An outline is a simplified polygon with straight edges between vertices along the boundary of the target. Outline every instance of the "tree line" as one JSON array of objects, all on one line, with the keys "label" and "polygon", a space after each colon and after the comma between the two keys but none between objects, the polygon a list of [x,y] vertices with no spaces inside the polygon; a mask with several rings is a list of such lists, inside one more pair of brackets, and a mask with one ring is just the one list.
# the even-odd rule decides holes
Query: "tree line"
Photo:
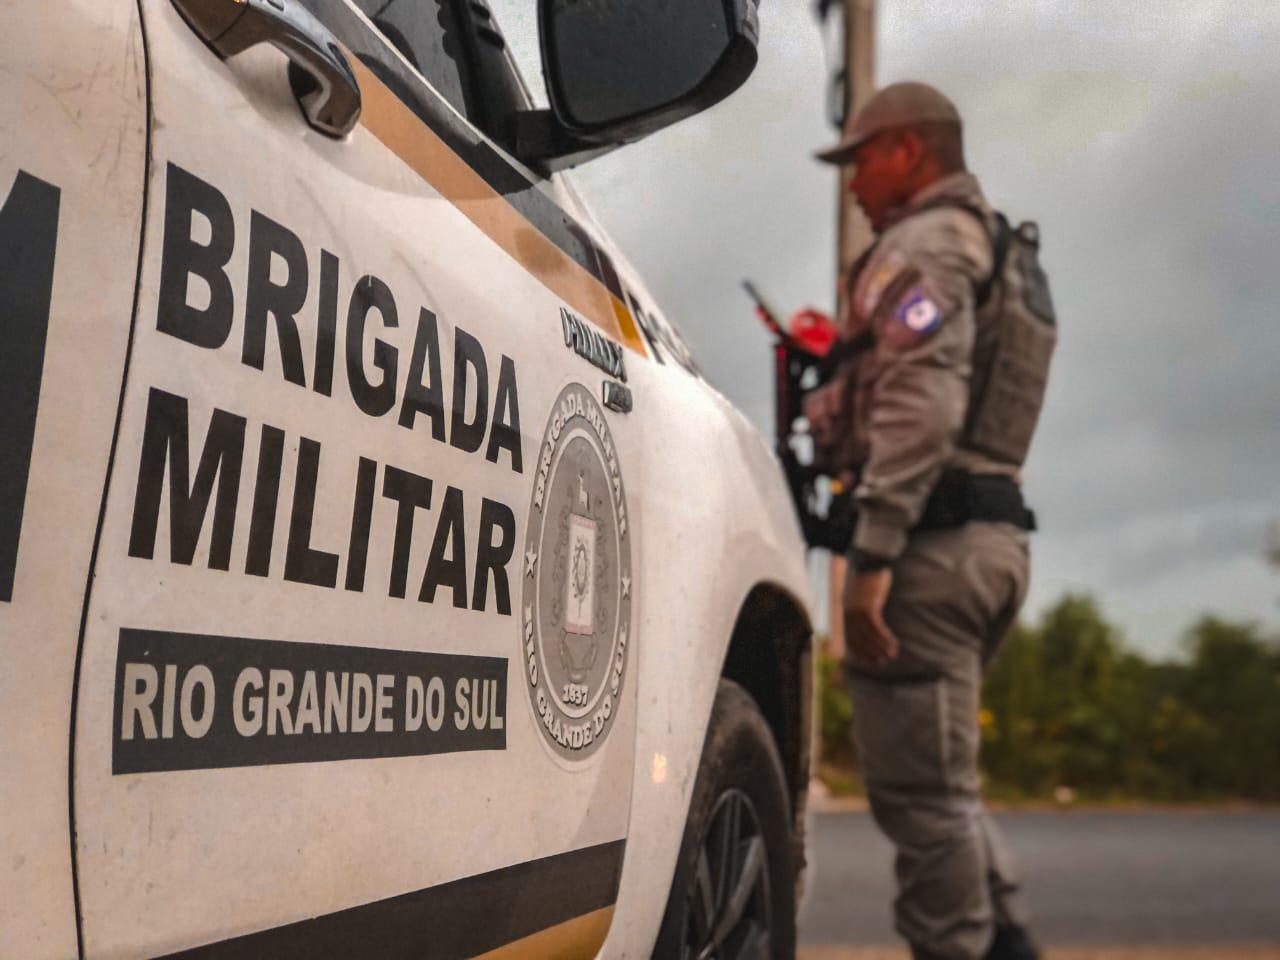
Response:
[{"label": "tree line", "polygon": [[[1046,611],[1035,624],[1016,624],[988,676],[980,716],[983,774],[989,796],[1019,799],[1061,796],[1064,786],[1081,799],[1169,801],[1225,800],[1280,801],[1280,642],[1256,624],[1203,616],[1184,635],[1185,658],[1155,662],[1128,648],[1091,598],[1069,594]],[[823,662],[822,754],[833,779],[840,780],[840,769],[856,763],[849,737],[851,709],[835,663]]]}]

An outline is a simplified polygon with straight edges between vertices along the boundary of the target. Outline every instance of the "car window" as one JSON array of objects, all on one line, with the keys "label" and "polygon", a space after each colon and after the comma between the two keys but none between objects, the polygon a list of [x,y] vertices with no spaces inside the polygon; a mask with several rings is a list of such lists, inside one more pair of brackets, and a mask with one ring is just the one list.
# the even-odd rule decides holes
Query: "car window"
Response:
[{"label": "car window", "polygon": [[457,18],[453,0],[355,0],[355,4],[375,25],[387,39],[452,106],[464,115],[469,115],[468,104],[469,87],[464,34]]},{"label": "car window", "polygon": [[357,5],[389,41],[455,109],[492,138],[506,145],[512,114],[530,105],[493,14],[482,0],[354,0]]}]

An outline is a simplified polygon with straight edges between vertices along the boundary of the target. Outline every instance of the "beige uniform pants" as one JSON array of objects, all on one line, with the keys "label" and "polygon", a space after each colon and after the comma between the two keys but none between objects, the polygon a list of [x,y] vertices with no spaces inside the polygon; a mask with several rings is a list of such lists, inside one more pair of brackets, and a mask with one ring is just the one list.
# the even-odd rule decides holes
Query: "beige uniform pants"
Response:
[{"label": "beige uniform pants", "polygon": [[1014,865],[997,830],[982,810],[978,771],[979,737],[978,715],[982,677],[1025,597],[1029,565],[1026,533],[1010,525],[974,522],[958,528],[915,533],[894,567],[894,582],[885,612],[887,624],[900,640],[900,656],[884,670],[848,670],[854,709],[855,742],[875,821],[897,848],[896,870],[899,892],[894,907],[897,928],[911,946],[915,960],[980,960],[990,945],[994,923],[1026,923]]}]

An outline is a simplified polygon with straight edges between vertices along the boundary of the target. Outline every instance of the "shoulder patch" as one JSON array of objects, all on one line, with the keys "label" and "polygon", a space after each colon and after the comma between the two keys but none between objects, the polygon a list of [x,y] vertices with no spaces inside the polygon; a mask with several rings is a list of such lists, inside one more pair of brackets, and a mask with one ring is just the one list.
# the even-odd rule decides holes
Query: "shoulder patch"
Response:
[{"label": "shoulder patch", "polygon": [[942,323],[944,314],[941,302],[924,279],[918,278],[891,302],[893,306],[884,312],[878,335],[880,340],[895,349],[908,349],[922,342],[935,333]]},{"label": "shoulder patch", "polygon": [[929,333],[937,327],[941,319],[941,311],[936,302],[921,287],[917,286],[910,289],[895,309],[894,318],[915,333]]}]

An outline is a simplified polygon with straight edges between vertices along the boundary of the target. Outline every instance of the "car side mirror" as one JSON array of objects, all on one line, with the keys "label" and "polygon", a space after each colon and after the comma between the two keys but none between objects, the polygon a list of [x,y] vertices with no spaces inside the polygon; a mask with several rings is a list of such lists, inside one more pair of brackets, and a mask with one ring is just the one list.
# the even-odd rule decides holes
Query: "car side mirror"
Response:
[{"label": "car side mirror", "polygon": [[741,86],[757,63],[758,0],[539,0],[539,23],[544,74],[551,108],[517,115],[514,150],[521,159],[548,169],[563,169],[643,137],[714,105]]}]

